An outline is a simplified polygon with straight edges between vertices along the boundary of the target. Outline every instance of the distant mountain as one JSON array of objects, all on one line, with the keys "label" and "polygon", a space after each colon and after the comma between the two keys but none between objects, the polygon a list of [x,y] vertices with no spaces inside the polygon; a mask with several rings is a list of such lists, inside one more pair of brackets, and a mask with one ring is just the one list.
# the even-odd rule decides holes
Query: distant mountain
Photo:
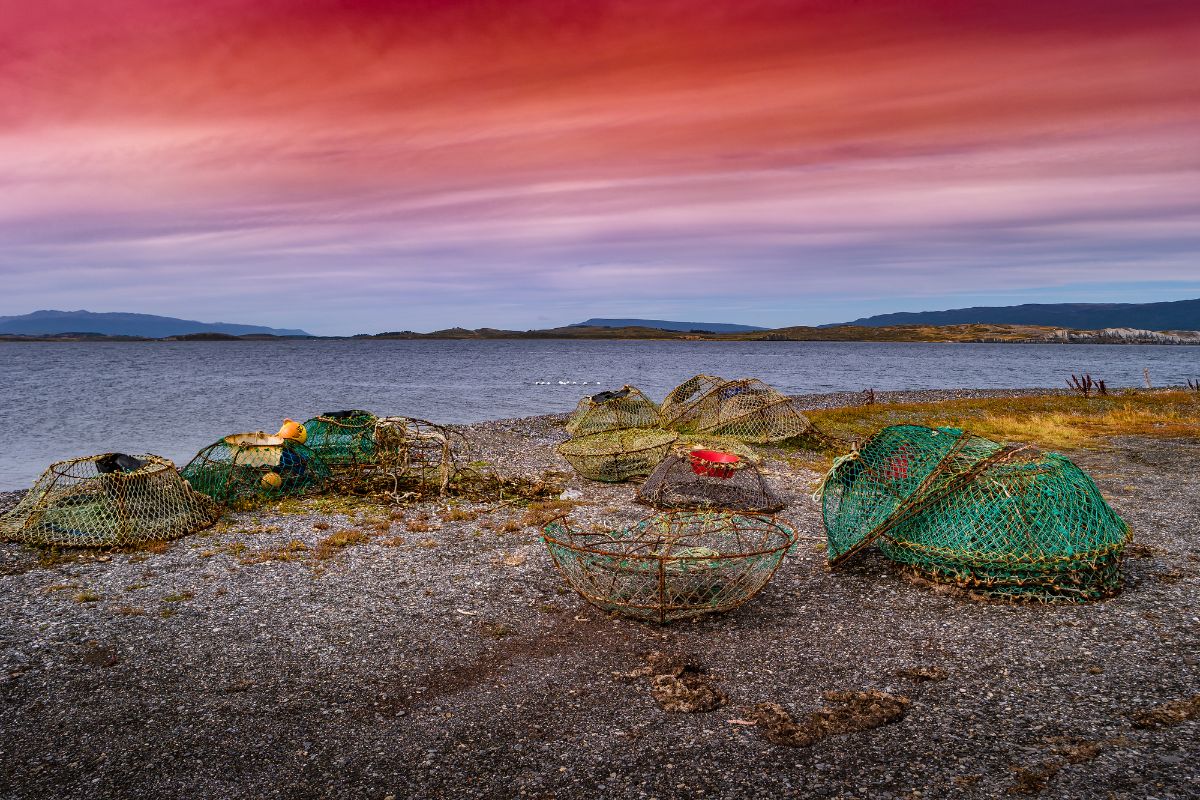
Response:
[{"label": "distant mountain", "polygon": [[1111,328],[1132,328],[1150,330],[1200,330],[1200,299],[1137,304],[1127,303],[1108,303],[1028,304],[998,307],[976,307],[941,311],[888,313],[823,327],[857,326],[878,327],[901,325],[927,325],[992,324],[1037,325],[1083,330]]},{"label": "distant mountain", "polygon": [[580,323],[573,324],[567,327],[596,327],[615,328],[640,327],[674,331],[690,332],[695,331],[719,333],[729,333],[763,331],[768,328],[736,324],[720,323],[686,322],[674,321],[639,319],[615,319],[593,318]]},{"label": "distant mountain", "polygon": [[130,336],[160,338],[200,333],[217,333],[233,335],[262,334],[281,336],[310,336],[306,331],[295,329],[276,329],[263,326],[225,323],[210,323],[144,314],[128,313],[95,313],[84,310],[74,311],[40,310],[25,315],[0,317],[0,334],[47,335],[71,332],[85,332],[116,336]]}]

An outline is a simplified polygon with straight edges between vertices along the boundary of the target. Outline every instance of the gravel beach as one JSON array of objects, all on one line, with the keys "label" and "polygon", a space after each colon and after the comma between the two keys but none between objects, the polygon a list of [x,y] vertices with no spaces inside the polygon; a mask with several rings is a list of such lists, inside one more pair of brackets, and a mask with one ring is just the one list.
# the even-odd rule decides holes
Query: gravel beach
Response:
[{"label": "gravel beach", "polygon": [[[0,543],[0,798],[167,798],[701,797],[988,798],[1009,794],[1061,798],[1200,798],[1200,481],[1200,441],[1122,438],[1103,449],[1072,453],[1134,530],[1121,596],[1088,606],[985,604],[913,583],[875,551],[835,574],[825,566],[821,514],[809,495],[820,475],[786,452],[771,453],[765,468],[786,499],[801,542],[760,596],[732,613],[660,628],[609,616],[584,603],[565,586],[541,543],[534,513],[510,503],[433,501],[393,507],[320,497],[227,516],[211,530],[147,551],[49,557],[18,545]],[[629,486],[582,481],[555,452],[566,416],[557,415],[464,426],[476,458],[514,476],[551,477],[578,493],[577,524],[617,524],[646,516]],[[769,737],[758,706],[773,703],[798,719],[829,704],[823,693],[871,691],[908,699],[902,715],[886,724],[793,747]],[[665,712],[652,692],[655,663],[682,663],[727,698],[716,711]],[[913,402],[1014,392],[877,392],[879,402]],[[799,398],[810,409],[862,401],[853,393]],[[359,531],[346,546],[321,548],[320,541],[339,531]]]}]

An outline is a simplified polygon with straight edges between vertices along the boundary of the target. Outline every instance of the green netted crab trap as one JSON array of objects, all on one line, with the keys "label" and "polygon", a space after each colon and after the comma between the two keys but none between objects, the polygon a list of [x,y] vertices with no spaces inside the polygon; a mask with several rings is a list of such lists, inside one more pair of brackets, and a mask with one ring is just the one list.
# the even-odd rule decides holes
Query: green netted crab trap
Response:
[{"label": "green netted crab trap", "polygon": [[330,469],[319,455],[296,439],[260,432],[229,435],[201,450],[182,470],[183,477],[198,491],[221,502],[233,504],[261,499],[272,499],[322,489],[330,476]]},{"label": "green netted crab trap", "polygon": [[326,412],[305,422],[298,440],[319,456],[334,473],[351,472],[374,464],[376,454],[375,429],[378,418],[370,412],[361,410]]},{"label": "green netted crab trap", "polygon": [[557,452],[564,457],[579,474],[588,479],[607,482],[618,482],[650,474],[679,436],[676,432],[657,429],[635,428],[596,433],[568,440],[557,447]]},{"label": "green netted crab trap", "polygon": [[791,399],[760,380],[752,378],[728,381],[716,376],[697,375],[672,390],[662,404],[660,415],[662,427],[689,433],[731,437],[754,443],[773,443],[811,434],[814,430],[812,424]]},{"label": "green netted crab trap", "polygon": [[754,513],[774,513],[783,509],[786,503],[770,484],[762,471],[761,461],[749,447],[733,442],[701,443],[679,441],[637,490],[637,501],[653,507],[666,510],[689,509],[712,509],[733,510]]},{"label": "green netted crab trap", "polygon": [[1131,535],[1128,526],[1105,501],[1092,480],[1066,457],[1028,447],[1006,446],[957,429],[900,425],[883,429],[834,466],[820,488],[830,565],[839,566],[877,540],[885,556],[912,567],[923,577],[997,599],[1027,599],[1049,601],[1088,601],[1110,596],[1120,591],[1120,556]]},{"label": "green netted crab trap", "polygon": [[636,387],[625,385],[620,390],[606,391],[581,399],[574,413],[566,425],[567,432],[574,437],[615,430],[631,428],[647,428],[656,426],[659,421],[659,407]]},{"label": "green netted crab trap", "polygon": [[15,507],[0,517],[0,538],[38,545],[88,547],[122,546],[175,539],[213,524],[221,514],[220,505],[189,487],[169,460],[155,455],[128,456],[117,452],[53,463]]},{"label": "green netted crab trap", "polygon": [[716,512],[672,512],[651,516],[625,529],[594,534],[572,530],[563,519],[553,521],[544,528],[543,538],[550,555],[569,585],[592,605],[642,621],[663,623],[736,608],[756,595],[774,575],[795,537],[793,529],[774,517]]}]

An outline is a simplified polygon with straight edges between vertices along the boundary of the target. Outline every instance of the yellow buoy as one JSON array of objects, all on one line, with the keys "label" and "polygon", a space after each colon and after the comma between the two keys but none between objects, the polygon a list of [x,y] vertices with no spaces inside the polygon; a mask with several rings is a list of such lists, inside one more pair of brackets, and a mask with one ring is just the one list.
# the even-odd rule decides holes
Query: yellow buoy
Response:
[{"label": "yellow buoy", "polygon": [[274,489],[278,489],[282,484],[282,478],[278,473],[271,471],[264,473],[261,479],[261,483],[265,488]]},{"label": "yellow buoy", "polygon": [[286,418],[277,435],[282,438],[293,440],[303,444],[307,438],[307,431],[304,425],[289,418]]}]

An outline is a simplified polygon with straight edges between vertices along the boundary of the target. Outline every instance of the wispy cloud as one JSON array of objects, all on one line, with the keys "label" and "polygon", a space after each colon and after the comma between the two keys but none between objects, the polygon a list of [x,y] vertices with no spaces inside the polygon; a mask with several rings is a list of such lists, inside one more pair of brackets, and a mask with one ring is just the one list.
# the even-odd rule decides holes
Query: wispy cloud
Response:
[{"label": "wispy cloud", "polygon": [[218,4],[110,0],[80,8],[25,4],[0,36],[0,314],[57,306],[151,311],[299,326],[330,332],[486,324],[522,327],[572,321],[581,313],[728,316],[769,325],[834,321],[856,302],[868,311],[952,304],[959,298],[1041,291],[1046,299],[1109,297],[1115,284],[1196,293],[1200,206],[1200,13],[1189,3],[1068,2],[1031,10],[1009,3],[587,3],[343,3],[232,0]]}]

